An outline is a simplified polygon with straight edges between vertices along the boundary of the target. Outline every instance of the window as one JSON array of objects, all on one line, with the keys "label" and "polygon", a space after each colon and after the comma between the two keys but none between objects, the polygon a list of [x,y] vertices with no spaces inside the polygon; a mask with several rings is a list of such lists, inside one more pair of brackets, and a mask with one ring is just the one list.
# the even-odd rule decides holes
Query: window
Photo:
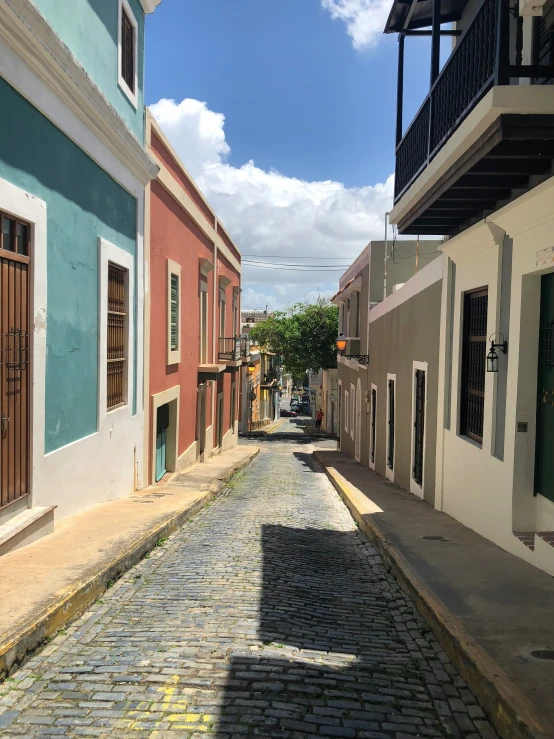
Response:
[{"label": "window", "polygon": [[207,364],[208,362],[208,283],[201,279],[200,286],[200,364]]},{"label": "window", "polygon": [[388,427],[387,432],[388,436],[387,441],[387,468],[392,471],[394,470],[395,452],[395,379],[389,375],[388,382],[388,400],[387,417]]},{"label": "window", "polygon": [[127,0],[119,0],[119,48],[118,52],[119,60],[119,85],[136,109],[137,106],[137,39],[138,29],[137,22],[132,12]]},{"label": "window", "polygon": [[231,387],[231,412],[230,416],[231,422],[231,431],[233,434],[235,430],[236,412],[236,383],[233,383]]},{"label": "window", "polygon": [[30,240],[30,229],[28,224],[12,218],[6,215],[0,214],[1,227],[0,234],[0,246],[3,250],[13,252],[23,256],[30,256],[29,244]]},{"label": "window", "polygon": [[482,444],[483,431],[485,376],[487,340],[488,288],[469,292],[464,295],[461,382],[460,413],[460,433]]},{"label": "window", "polygon": [[344,425],[345,429],[345,433],[349,434],[349,392],[345,390],[344,397],[344,406],[345,420]]},{"label": "window", "polygon": [[179,277],[174,274],[171,275],[170,294],[170,346],[172,351],[178,350],[179,344]]},{"label": "window", "polygon": [[220,290],[220,309],[219,316],[220,320],[219,329],[219,334],[220,338],[225,338],[226,319],[226,301],[225,292],[222,290]]},{"label": "window", "polygon": [[412,370],[412,427],[411,450],[411,466],[412,472],[410,480],[410,491],[420,497],[424,496],[425,468],[426,433],[427,385],[427,378],[428,366],[427,362],[413,361]]},{"label": "window", "polygon": [[350,401],[351,405],[350,410],[350,434],[352,439],[354,440],[355,434],[355,429],[356,417],[355,413],[356,393],[355,387],[352,383],[350,386]]},{"label": "window", "polygon": [[233,336],[238,336],[240,333],[239,326],[238,313],[239,315],[238,306],[238,297],[234,295],[233,300]]},{"label": "window", "polygon": [[370,429],[370,455],[369,460],[371,469],[375,469],[376,447],[376,421],[377,399],[377,388],[372,384],[371,395],[371,406]]},{"label": "window", "polygon": [[126,362],[125,351],[126,319],[127,315],[126,308],[126,271],[110,262],[108,268],[107,363],[107,409],[112,410],[124,404],[125,400],[125,376]]}]

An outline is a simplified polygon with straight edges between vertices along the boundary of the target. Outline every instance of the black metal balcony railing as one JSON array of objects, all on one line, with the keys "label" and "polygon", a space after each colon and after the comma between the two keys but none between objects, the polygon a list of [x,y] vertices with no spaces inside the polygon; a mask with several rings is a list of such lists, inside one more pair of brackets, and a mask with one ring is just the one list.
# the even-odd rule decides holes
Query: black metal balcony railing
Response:
[{"label": "black metal balcony railing", "polygon": [[237,336],[238,337],[222,338],[219,339],[219,360],[224,361],[240,361],[241,357],[241,337]]},{"label": "black metal balcony railing", "polygon": [[250,339],[247,335],[246,337],[241,337],[241,342],[240,347],[241,355],[242,359],[247,359],[250,355]]},{"label": "black metal balcony railing", "polygon": [[511,72],[526,71],[522,68],[512,70],[509,66],[509,6],[507,0],[485,0],[470,25],[465,31],[398,146],[396,153],[395,202],[399,199],[478,102],[494,84],[506,84],[509,80]]}]

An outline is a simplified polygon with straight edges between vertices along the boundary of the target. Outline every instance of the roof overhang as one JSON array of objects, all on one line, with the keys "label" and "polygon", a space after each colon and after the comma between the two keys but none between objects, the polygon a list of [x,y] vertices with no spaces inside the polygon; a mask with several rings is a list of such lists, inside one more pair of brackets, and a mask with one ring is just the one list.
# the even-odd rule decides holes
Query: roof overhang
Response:
[{"label": "roof overhang", "polygon": [[146,14],[150,14],[154,12],[156,8],[161,2],[161,0],[140,0],[144,11]]},{"label": "roof overhang", "polygon": [[353,292],[357,292],[361,291],[362,287],[362,275],[360,274],[351,280],[340,290],[333,296],[331,297],[330,301],[337,305],[345,301],[350,297]]},{"label": "roof overhang", "polygon": [[[432,23],[433,7],[433,0],[417,0],[413,4],[412,0],[394,0],[384,31],[387,34],[430,27]],[[440,24],[454,22],[460,20],[468,0],[441,0]],[[411,11],[412,4],[415,5]]]}]

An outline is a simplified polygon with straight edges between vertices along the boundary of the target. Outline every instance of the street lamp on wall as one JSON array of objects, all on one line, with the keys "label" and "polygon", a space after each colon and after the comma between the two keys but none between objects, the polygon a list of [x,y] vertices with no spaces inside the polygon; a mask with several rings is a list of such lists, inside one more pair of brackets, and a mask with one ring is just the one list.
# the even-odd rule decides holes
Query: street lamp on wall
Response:
[{"label": "street lamp on wall", "polygon": [[343,356],[348,359],[356,359],[360,364],[365,365],[369,365],[369,355],[360,355],[346,354],[347,340],[341,332],[336,341],[336,345],[339,355]]},{"label": "street lamp on wall", "polygon": [[[499,358],[496,349],[500,349],[503,354],[507,354],[507,350],[508,344],[501,333],[490,335],[489,340],[491,343],[490,350],[487,356],[487,372],[498,373],[498,362]],[[500,343],[494,343],[494,337],[498,335],[504,340]]]},{"label": "street lamp on wall", "polygon": [[247,368],[249,377],[252,377],[255,372],[255,366],[253,363],[249,363]]}]

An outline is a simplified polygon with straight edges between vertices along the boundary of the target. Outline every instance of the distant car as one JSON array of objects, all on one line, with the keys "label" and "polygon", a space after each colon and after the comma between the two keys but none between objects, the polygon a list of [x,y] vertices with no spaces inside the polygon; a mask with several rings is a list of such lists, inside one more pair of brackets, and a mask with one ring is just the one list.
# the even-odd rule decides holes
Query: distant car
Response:
[{"label": "distant car", "polygon": [[301,407],[299,402],[293,402],[290,404],[290,408],[292,412],[293,411],[299,412]]},{"label": "distant car", "polygon": [[281,409],[280,414],[283,417],[296,417],[297,413],[293,410],[291,410]]}]

